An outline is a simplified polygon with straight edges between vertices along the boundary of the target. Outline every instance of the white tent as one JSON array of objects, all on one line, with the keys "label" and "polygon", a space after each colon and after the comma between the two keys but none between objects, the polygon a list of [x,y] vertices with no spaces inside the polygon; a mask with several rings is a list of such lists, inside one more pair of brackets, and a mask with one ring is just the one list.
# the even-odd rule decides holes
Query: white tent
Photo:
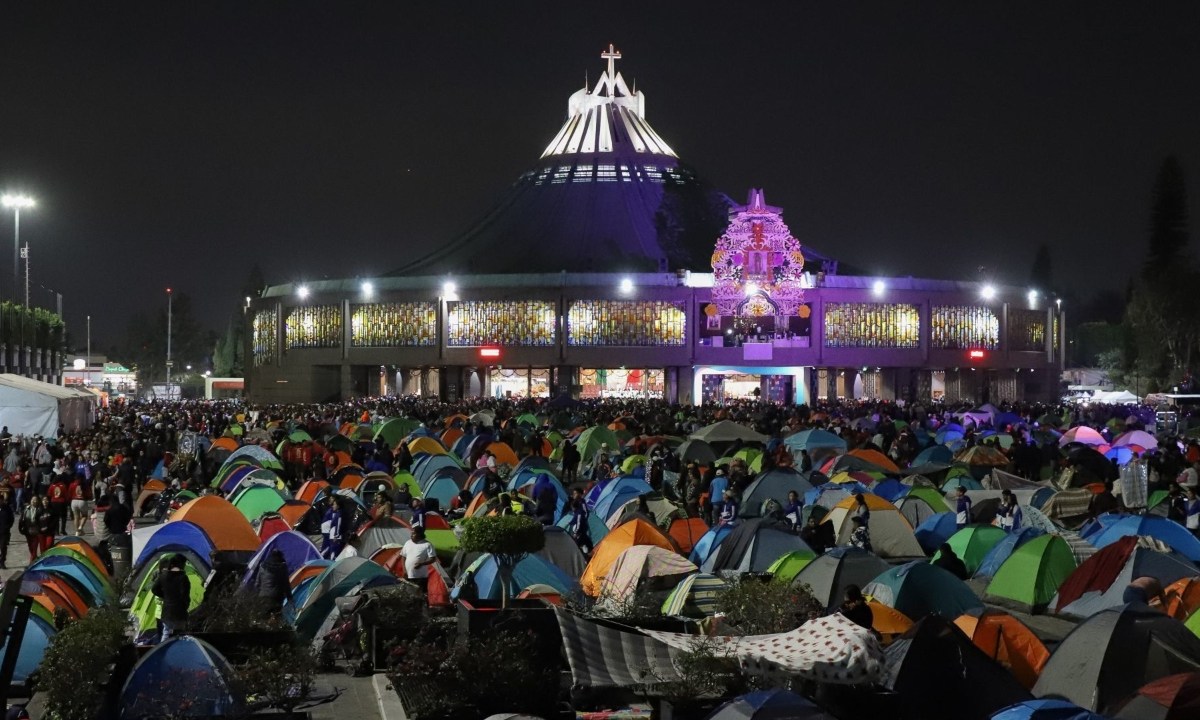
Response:
[{"label": "white tent", "polygon": [[94,420],[95,411],[99,398],[91,393],[39,381],[13,374],[0,374],[0,426],[6,426],[13,435],[40,435],[54,438],[61,423],[69,433],[90,428]]}]

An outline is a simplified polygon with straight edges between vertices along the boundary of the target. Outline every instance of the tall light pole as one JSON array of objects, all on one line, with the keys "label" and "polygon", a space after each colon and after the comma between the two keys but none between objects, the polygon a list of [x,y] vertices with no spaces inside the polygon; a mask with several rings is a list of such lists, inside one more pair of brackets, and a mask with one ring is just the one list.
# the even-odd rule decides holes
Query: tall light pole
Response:
[{"label": "tall light pole", "polygon": [[172,315],[172,292],[170,288],[167,288],[168,304],[168,313],[166,359],[166,391],[168,400],[170,400],[172,395],[171,388],[171,371],[172,367],[171,352],[171,337]]},{"label": "tall light pole", "polygon": [[87,339],[86,362],[87,384],[90,385],[91,374],[90,365],[90,313],[87,317]]},{"label": "tall light pole", "polygon": [[[0,197],[0,203],[6,208],[12,209],[14,213],[14,230],[13,301],[17,300],[19,296],[20,279],[19,266],[20,247],[19,232],[20,209],[31,208],[35,206],[35,200],[28,196],[16,194],[6,194]],[[28,299],[26,290],[26,307],[28,307]]]}]

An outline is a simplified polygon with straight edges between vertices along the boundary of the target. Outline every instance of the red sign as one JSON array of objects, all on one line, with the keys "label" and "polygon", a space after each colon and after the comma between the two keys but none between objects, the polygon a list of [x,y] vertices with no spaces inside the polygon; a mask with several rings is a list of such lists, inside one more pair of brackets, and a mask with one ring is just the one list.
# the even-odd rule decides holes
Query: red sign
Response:
[{"label": "red sign", "polygon": [[985,358],[985,350],[970,350],[968,353],[968,357],[972,360],[981,360]]},{"label": "red sign", "polygon": [[498,359],[501,354],[501,348],[497,347],[480,347],[478,353],[480,358],[489,359]]}]

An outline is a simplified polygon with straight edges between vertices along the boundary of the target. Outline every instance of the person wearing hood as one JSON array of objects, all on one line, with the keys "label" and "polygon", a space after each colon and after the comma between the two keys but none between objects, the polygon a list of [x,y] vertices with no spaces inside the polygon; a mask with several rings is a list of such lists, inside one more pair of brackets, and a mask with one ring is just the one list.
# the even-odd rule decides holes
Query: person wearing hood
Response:
[{"label": "person wearing hood", "polygon": [[290,583],[290,574],[284,557],[281,551],[273,548],[269,553],[259,568],[255,582],[257,594],[268,610],[270,614],[275,615],[280,613],[285,602],[292,600],[292,591]]},{"label": "person wearing hood", "polygon": [[162,601],[162,641],[166,641],[185,630],[188,621],[191,597],[191,579],[185,571],[186,560],[183,555],[175,554],[166,563],[166,567],[160,570],[151,588],[152,593]]}]

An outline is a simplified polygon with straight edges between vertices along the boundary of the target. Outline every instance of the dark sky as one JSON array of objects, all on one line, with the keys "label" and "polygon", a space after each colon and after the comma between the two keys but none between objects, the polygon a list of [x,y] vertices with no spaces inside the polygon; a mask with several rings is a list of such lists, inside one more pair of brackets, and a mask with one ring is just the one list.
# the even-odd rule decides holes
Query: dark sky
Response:
[{"label": "dark sky", "polygon": [[[1025,282],[1038,243],[1051,244],[1056,275],[1078,294],[1096,287],[1120,288],[1144,250],[1152,180],[1164,155],[1177,153],[1191,175],[1193,201],[1200,180],[1200,3],[984,3],[350,2],[79,2],[6,3],[0,25],[0,189],[26,190],[41,202],[21,223],[33,250],[34,301],[53,302],[37,283],[63,290],[67,319],[81,339],[84,313],[91,312],[95,345],[117,341],[133,313],[162,304],[167,285],[194,296],[206,324],[222,327],[252,264],[259,263],[270,281],[383,274],[467,227],[538,155],[564,119],[568,95],[603,68],[598,53],[611,41],[625,54],[617,66],[647,94],[647,119],[707,179],[740,201],[749,186],[763,186],[801,241],[871,272],[974,279],[983,264],[999,279]],[[0,291],[11,292],[11,215],[0,218]]]}]

